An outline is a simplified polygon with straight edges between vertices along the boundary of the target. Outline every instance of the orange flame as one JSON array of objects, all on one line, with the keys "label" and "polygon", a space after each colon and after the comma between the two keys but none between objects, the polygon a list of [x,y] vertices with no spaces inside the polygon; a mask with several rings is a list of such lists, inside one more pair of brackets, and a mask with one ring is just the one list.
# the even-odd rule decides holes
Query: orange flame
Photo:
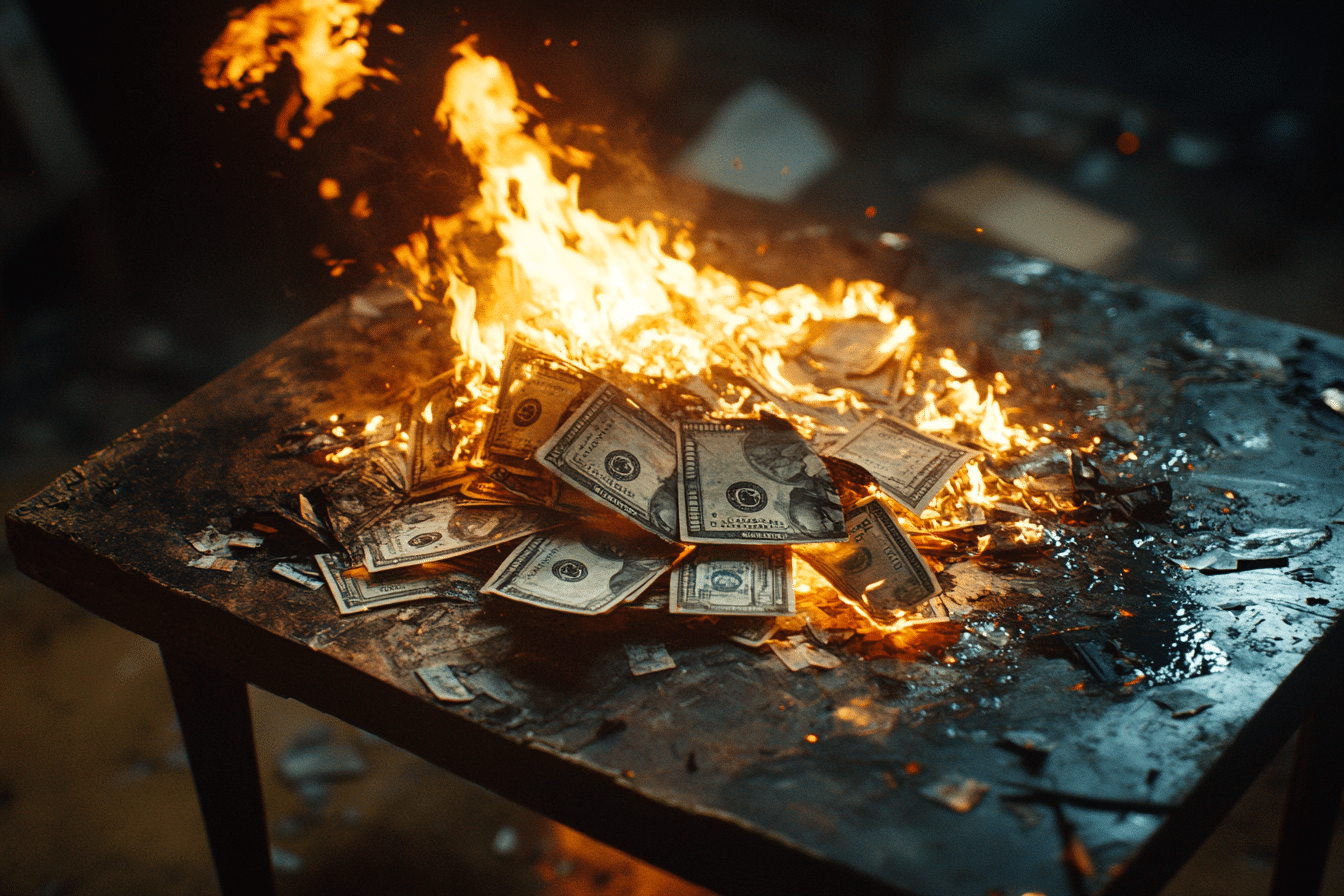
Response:
[{"label": "orange flame", "polygon": [[[283,107],[276,121],[276,135],[296,149],[333,115],[326,107],[336,100],[350,98],[362,88],[367,77],[397,80],[386,68],[372,69],[364,64],[369,32],[369,19],[382,0],[273,0],[234,17],[203,57],[201,70],[206,86],[215,89],[229,87],[244,92],[240,103],[245,109],[255,100],[267,100],[261,82],[278,68],[283,58],[288,54],[299,74],[299,89]],[[290,133],[290,122],[306,99],[305,120],[297,134]]]},{"label": "orange flame", "polygon": [[[1030,449],[1049,440],[1010,422],[1000,399],[1011,391],[1002,372],[982,387],[949,349],[927,359],[915,350],[915,324],[895,311],[900,298],[872,281],[839,282],[825,297],[802,284],[779,289],[757,282],[743,282],[709,266],[696,267],[689,226],[672,221],[613,222],[579,206],[579,170],[590,166],[592,155],[554,142],[538,112],[521,99],[508,66],[479,53],[474,36],[457,44],[434,119],[479,171],[479,189],[455,216],[432,216],[391,253],[400,268],[396,276],[415,306],[436,302],[452,309],[452,335],[462,353],[451,361],[460,392],[452,408],[422,407],[422,417],[467,412],[457,456],[470,459],[493,397],[507,339],[513,334],[589,370],[655,382],[700,382],[696,393],[715,402],[711,414],[740,415],[755,394],[758,407],[788,415],[805,435],[843,432],[846,427],[818,422],[822,413],[859,417],[877,397],[840,387],[824,390],[788,377],[788,361],[806,349],[814,325],[863,317],[889,326],[879,352],[903,359],[884,398],[892,411],[896,403],[915,402],[914,422],[920,430],[980,446],[989,458]],[[259,83],[288,55],[300,73],[300,88],[309,105],[298,136],[287,133],[302,100],[294,97],[276,127],[296,148],[331,116],[328,104],[355,94],[372,75],[393,80],[391,73],[364,66],[369,17],[382,0],[274,0],[234,19],[202,61],[207,85],[244,90],[243,104],[264,96]],[[1024,517],[1012,527],[1018,542],[1040,542],[1043,528],[1028,519],[1035,511],[1065,509],[1057,496],[1036,494],[994,475],[992,464],[968,463],[916,521],[931,545],[957,526],[984,521],[988,507]],[[880,623],[856,602],[847,600],[802,561],[793,573],[800,604],[812,603],[835,625],[900,640],[900,631],[925,631],[932,620],[909,615]],[[748,384],[706,381],[714,368],[727,368]],[[329,178],[318,189],[327,200],[339,199],[342,185]],[[367,198],[360,193],[350,213],[367,213]],[[974,540],[980,553],[992,547],[991,535]],[[405,432],[397,433],[394,444],[404,450]]]}]

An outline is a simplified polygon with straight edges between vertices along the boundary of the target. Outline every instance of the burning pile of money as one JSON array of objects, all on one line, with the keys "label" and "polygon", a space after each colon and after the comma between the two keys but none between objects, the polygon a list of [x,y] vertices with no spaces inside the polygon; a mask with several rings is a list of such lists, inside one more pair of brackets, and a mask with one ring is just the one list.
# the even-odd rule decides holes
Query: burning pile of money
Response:
[{"label": "burning pile of money", "polygon": [[[472,464],[460,462],[461,421],[434,408],[452,405],[454,384],[429,383],[413,402],[413,433],[384,438],[382,417],[360,428],[359,462],[298,500],[302,515],[319,536],[343,549],[317,555],[320,573],[343,614],[410,600],[484,593],[567,613],[599,615],[624,604],[693,615],[760,617],[737,636],[743,644],[765,644],[775,618],[795,615],[794,561],[801,560],[828,582],[849,610],[880,624],[890,623],[940,591],[937,580],[897,519],[903,511],[916,516],[977,451],[929,435],[880,412],[816,450],[787,420],[764,412],[750,418],[660,416],[608,381],[516,339],[509,346],[481,449]],[[346,431],[339,425],[318,437],[323,448]],[[781,642],[780,650],[797,653],[802,647]]]}]

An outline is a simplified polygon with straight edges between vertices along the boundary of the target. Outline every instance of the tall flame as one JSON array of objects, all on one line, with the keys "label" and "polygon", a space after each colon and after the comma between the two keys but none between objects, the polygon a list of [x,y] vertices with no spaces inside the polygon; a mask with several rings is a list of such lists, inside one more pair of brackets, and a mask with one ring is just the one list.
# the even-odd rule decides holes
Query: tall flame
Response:
[{"label": "tall flame", "polygon": [[[384,68],[372,69],[364,64],[368,41],[369,19],[382,0],[272,0],[233,18],[202,59],[202,73],[206,86],[216,88],[230,87],[243,92],[242,105],[266,98],[261,82],[279,67],[285,55],[289,56],[299,74],[299,86],[278,115],[275,134],[296,149],[333,115],[326,107],[338,99],[348,99],[360,90],[369,76],[395,81],[394,75]],[[304,122],[296,135],[290,131],[290,122],[307,99]]]},{"label": "tall flame", "polygon": [[[913,320],[895,313],[899,298],[874,281],[838,282],[826,296],[800,284],[780,289],[695,265],[689,225],[670,220],[613,222],[579,206],[579,170],[590,167],[592,155],[555,142],[535,109],[521,99],[508,65],[478,52],[474,36],[457,44],[434,119],[480,173],[479,188],[456,215],[431,217],[392,252],[400,269],[397,278],[417,306],[437,302],[452,310],[452,334],[461,354],[451,361],[460,391],[451,408],[422,408],[426,421],[437,414],[466,415],[459,432],[467,443],[479,435],[497,383],[506,343],[511,333],[589,370],[655,383],[698,383],[694,392],[713,403],[713,414],[741,414],[754,393],[757,407],[783,413],[776,400],[794,411],[788,415],[808,436],[825,430],[820,413],[866,412],[877,397],[838,387],[825,390],[787,376],[787,361],[807,347],[814,325],[863,317],[889,327],[878,352],[905,359],[903,378],[895,377],[881,397],[888,411],[912,417],[920,430],[981,445],[988,457],[1024,451],[1050,440],[1009,422],[999,399],[1011,390],[1001,372],[982,387],[949,349],[927,359],[917,351]],[[296,147],[330,116],[329,103],[353,95],[369,76],[393,77],[364,65],[369,17],[382,0],[275,0],[233,20],[202,62],[207,84],[245,89],[244,103],[262,96],[260,83],[288,55],[300,73],[300,87],[309,104],[305,124],[289,141]],[[987,508],[1019,515],[1014,538],[1026,544],[1041,540],[1043,530],[1027,516],[1066,509],[1057,495],[1030,493],[1026,483],[1004,481],[989,464],[967,464],[913,524],[923,545],[953,545],[954,529],[985,520]],[[930,621],[910,618],[879,625],[856,603],[830,620],[841,628],[854,623],[889,634]],[[834,593],[819,576],[799,565],[796,581],[800,595]],[[282,138],[299,106],[292,101],[276,126]],[[972,549],[984,551],[993,539],[981,535]],[[465,459],[473,448],[459,445]]]}]

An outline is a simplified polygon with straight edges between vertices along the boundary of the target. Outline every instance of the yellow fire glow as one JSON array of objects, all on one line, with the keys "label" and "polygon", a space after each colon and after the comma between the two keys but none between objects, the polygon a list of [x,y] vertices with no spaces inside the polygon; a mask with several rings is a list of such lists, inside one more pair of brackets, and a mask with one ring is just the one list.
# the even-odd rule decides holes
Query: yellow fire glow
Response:
[{"label": "yellow fire glow", "polygon": [[[989,460],[1028,450],[1047,441],[1010,422],[999,399],[1012,391],[1002,372],[981,387],[949,348],[927,358],[915,350],[918,337],[913,321],[896,313],[899,298],[872,281],[840,282],[825,296],[802,284],[777,288],[695,264],[691,225],[668,221],[610,221],[579,205],[580,170],[590,166],[591,155],[556,142],[536,111],[521,99],[507,64],[478,52],[474,36],[457,44],[434,119],[479,171],[479,187],[456,215],[430,217],[394,251],[397,278],[417,307],[436,302],[452,310],[452,335],[462,353],[451,362],[461,390],[452,410],[479,408],[482,419],[462,431],[479,433],[496,389],[506,342],[512,334],[589,370],[655,383],[695,381],[717,401],[713,414],[739,415],[755,391],[758,405],[788,416],[806,436],[844,431],[813,418],[824,410],[858,419],[877,398],[842,388],[822,389],[786,377],[787,360],[806,347],[810,329],[821,322],[871,318],[892,327],[881,348],[905,360],[904,375],[892,382],[884,410],[919,404],[912,417],[919,430],[979,446]],[[382,0],[275,0],[234,19],[202,62],[207,84],[244,89],[244,103],[262,96],[260,84],[286,54],[294,61],[308,105],[305,125],[289,140],[296,147],[330,116],[329,103],[353,95],[369,76],[393,77],[364,65],[369,17]],[[963,468],[910,527],[924,530],[925,544],[957,547],[943,535],[967,523],[983,522],[988,508],[1021,514],[1015,537],[1028,544],[1041,539],[1041,526],[1026,519],[1035,512],[1067,510],[1056,496],[1029,494],[1024,484],[1004,481],[988,465],[972,462]],[[835,592],[805,564],[798,563],[794,579],[799,596]],[[877,624],[862,608],[845,601],[867,627],[888,633],[921,623],[917,618]],[[754,387],[712,382],[717,369],[729,371]],[[320,186],[324,198],[339,198],[341,185],[333,180]],[[283,137],[297,106],[276,124]],[[974,550],[985,551],[993,539],[981,535]],[[420,415],[431,422],[436,410],[426,404]]]},{"label": "yellow fire glow", "polygon": [[[382,0],[274,0],[234,16],[202,59],[202,75],[208,88],[229,87],[243,92],[241,103],[245,108],[255,100],[267,101],[261,82],[278,68],[286,55],[290,58],[299,74],[299,87],[282,108],[276,122],[276,135],[297,149],[333,116],[327,106],[338,99],[347,99],[359,91],[370,76],[395,81],[393,74],[384,68],[372,69],[364,64],[368,41],[369,19]],[[290,123],[305,101],[304,122],[296,134],[291,132]]]}]

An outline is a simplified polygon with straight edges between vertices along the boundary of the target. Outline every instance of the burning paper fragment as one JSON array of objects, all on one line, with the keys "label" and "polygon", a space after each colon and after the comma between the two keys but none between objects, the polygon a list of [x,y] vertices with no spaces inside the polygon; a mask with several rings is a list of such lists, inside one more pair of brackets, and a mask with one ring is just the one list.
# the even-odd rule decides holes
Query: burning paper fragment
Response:
[{"label": "burning paper fragment", "polygon": [[676,664],[664,644],[625,644],[624,649],[633,675],[640,676],[652,673],[676,668]]},{"label": "burning paper fragment", "polygon": [[892,514],[878,499],[870,499],[853,508],[846,516],[850,540],[836,545],[799,547],[794,550],[844,596],[880,621],[890,621],[902,612],[923,602],[942,591],[929,567]]},{"label": "burning paper fragment", "polygon": [[670,612],[686,614],[759,616],[791,616],[796,611],[791,576],[792,560],[790,549],[783,547],[726,546],[703,546],[672,571]]},{"label": "burning paper fragment", "polygon": [[515,338],[509,343],[501,373],[496,408],[485,440],[485,455],[491,462],[523,472],[537,472],[535,455],[598,385],[596,378]]},{"label": "burning paper fragment", "polygon": [[483,587],[481,591],[545,608],[586,615],[604,613],[642,593],[659,576],[670,568],[681,550],[658,539],[570,526],[559,530],[525,539]]},{"label": "burning paper fragment", "polygon": [[788,422],[765,416],[761,420],[683,421],[678,436],[680,463],[677,480],[682,540],[695,543],[768,543],[799,544],[843,541],[847,536],[838,492],[826,467]]},{"label": "burning paper fragment", "polygon": [[415,673],[430,691],[436,699],[446,702],[469,702],[476,696],[461,683],[450,665],[441,664],[416,669]]},{"label": "burning paper fragment", "polygon": [[825,454],[857,465],[870,473],[887,495],[916,516],[923,511],[952,476],[980,452],[930,436],[896,419],[877,413],[865,421],[840,442],[830,447]]},{"label": "burning paper fragment", "polygon": [[484,424],[482,414],[469,412],[485,407],[482,398],[473,393],[450,371],[422,385],[417,391],[412,405],[419,409],[411,424],[410,441],[412,448],[409,464],[411,490],[421,494],[429,494],[443,490],[464,474],[474,442]]},{"label": "burning paper fragment", "polygon": [[919,789],[919,793],[926,798],[959,813],[966,813],[978,804],[989,790],[990,786],[971,778],[958,775],[946,775],[934,782]]}]

